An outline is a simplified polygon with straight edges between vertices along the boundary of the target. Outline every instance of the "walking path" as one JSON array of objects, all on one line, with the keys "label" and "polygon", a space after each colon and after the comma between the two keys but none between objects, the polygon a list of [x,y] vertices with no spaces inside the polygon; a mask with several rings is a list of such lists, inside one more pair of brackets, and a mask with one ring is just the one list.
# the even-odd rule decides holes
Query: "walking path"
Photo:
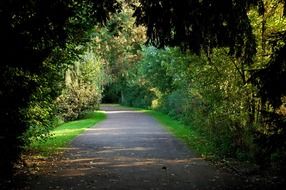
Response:
[{"label": "walking path", "polygon": [[84,133],[76,138],[60,160],[54,163],[54,166],[50,166],[48,170],[38,177],[38,178],[30,189],[108,189],[115,190],[119,189],[134,190],[151,190],[172,189],[177,190],[208,189],[238,189],[243,188],[237,184],[241,184],[236,175],[228,174],[215,168],[188,149],[185,144],[176,139],[171,135],[156,121],[151,117],[143,113],[116,106],[104,106],[101,108],[107,112],[107,119],[94,127],[89,129]]}]

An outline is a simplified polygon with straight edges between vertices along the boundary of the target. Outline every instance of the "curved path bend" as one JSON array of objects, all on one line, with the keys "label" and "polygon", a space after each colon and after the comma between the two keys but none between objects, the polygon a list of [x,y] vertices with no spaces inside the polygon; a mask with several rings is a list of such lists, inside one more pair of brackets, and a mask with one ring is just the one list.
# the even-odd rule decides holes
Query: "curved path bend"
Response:
[{"label": "curved path bend", "polygon": [[226,173],[213,167],[189,150],[186,145],[176,139],[171,135],[155,120],[151,117],[143,113],[125,108],[110,105],[101,107],[107,114],[106,120],[89,129],[84,133],[76,138],[60,160],[59,160],[44,173],[40,174],[38,178],[31,189],[82,189],[139,190],[158,190],[169,189],[176,190],[209,189],[240,189],[242,184],[235,175]]}]

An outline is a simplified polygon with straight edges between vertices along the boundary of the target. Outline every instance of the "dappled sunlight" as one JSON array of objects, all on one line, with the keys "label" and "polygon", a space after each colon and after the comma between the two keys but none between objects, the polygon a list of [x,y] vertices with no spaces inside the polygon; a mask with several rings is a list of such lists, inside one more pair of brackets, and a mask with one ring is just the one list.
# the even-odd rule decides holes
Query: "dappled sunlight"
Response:
[{"label": "dappled sunlight", "polygon": [[[90,175],[90,172],[96,172],[96,170],[107,170],[111,171],[124,168],[141,169],[148,170],[156,167],[159,172],[162,168],[162,166],[167,166],[168,168],[172,168],[181,167],[186,169],[190,166],[195,164],[204,165],[204,161],[203,163],[199,162],[204,160],[201,158],[179,159],[162,159],[138,157],[123,156],[119,156],[115,158],[109,157],[111,158],[97,156],[95,157],[84,157],[71,159],[61,160],[62,165],[67,165],[65,166],[76,164],[77,168],[70,169],[69,167],[63,168],[58,172],[51,173],[50,175],[66,177],[79,176]],[[145,150],[145,148],[139,147],[135,148],[127,148],[128,151],[133,150]]]},{"label": "dappled sunlight", "polygon": [[65,177],[73,177],[84,176],[85,174],[86,173],[81,170],[75,169],[68,169],[66,170],[61,174],[58,176]]},{"label": "dappled sunlight", "polygon": [[[195,182],[191,189],[196,189],[196,185],[208,183],[217,182],[220,177],[220,173],[201,158],[194,154],[183,144],[175,139],[154,120],[145,114],[134,114],[124,110],[119,112],[116,111],[112,114],[107,113],[109,118],[96,127],[90,128],[84,133],[76,138],[71,144],[71,148],[63,149],[64,151],[62,158],[54,162],[52,166],[47,166],[43,177],[53,182],[55,189],[63,180],[65,183],[62,189],[69,189],[69,187],[89,187],[84,189],[137,189],[138,185],[144,189],[153,189],[153,187],[161,187],[158,189],[184,189],[189,188],[191,183]],[[221,180],[220,185],[225,183]]]},{"label": "dappled sunlight", "polygon": [[68,136],[70,136],[77,132],[81,131],[82,130],[71,129],[69,130],[60,131],[56,133],[54,133],[52,137]]},{"label": "dappled sunlight", "polygon": [[129,110],[118,110],[116,111],[104,111],[105,113],[112,114],[126,113],[130,113],[135,114],[133,113],[137,114],[135,113],[142,113],[139,111],[133,110],[135,111],[131,110],[133,111]]},{"label": "dappled sunlight", "polygon": [[63,160],[62,163],[69,163],[84,162],[89,162],[94,160],[94,158],[79,158],[77,159],[71,159]]},{"label": "dappled sunlight", "polygon": [[107,131],[120,130],[117,128],[90,128],[85,131]]},{"label": "dappled sunlight", "polygon": [[[157,145],[161,144],[162,146],[174,144],[173,142],[163,129],[159,128],[154,128],[150,129],[150,125],[159,125],[149,118],[137,111],[123,110],[106,110],[105,112],[111,120],[105,121],[101,127],[90,128],[86,130],[86,132],[76,143],[78,148],[67,150],[65,157],[67,158],[62,160],[59,165],[63,166],[62,169],[54,173],[49,174],[53,176],[70,177],[97,175],[96,173],[115,173],[119,170],[130,171],[128,172],[139,171],[147,171],[151,172],[155,171],[160,173],[165,172],[164,167],[174,171],[178,170],[188,172],[190,166],[200,165],[201,167],[208,164],[201,158],[183,153],[172,154],[172,151]],[[131,118],[136,118],[136,122],[135,124]],[[116,122],[112,122],[114,118],[116,118]],[[71,165],[76,167],[70,167]]]},{"label": "dappled sunlight", "polygon": [[[150,140],[154,138],[150,137],[144,137],[144,135],[149,135],[153,134],[156,135],[160,135],[163,133],[156,133],[144,132],[140,132],[136,133],[135,131],[134,135],[142,136],[143,137],[138,137],[138,139],[143,139]],[[111,133],[107,133],[106,136],[110,137],[114,137],[115,138],[122,135],[127,134],[128,134],[128,131],[116,131],[118,132]],[[93,134],[89,134],[85,136],[87,137],[94,137],[101,136],[100,134],[94,133]],[[130,139],[126,138],[126,140],[132,141],[132,139]],[[161,138],[159,139],[163,139],[165,138]],[[133,140],[134,142],[134,139]]]},{"label": "dappled sunlight", "polygon": [[129,152],[136,151],[143,151],[154,150],[154,148],[139,147],[129,148],[113,148],[111,147],[110,149],[102,150],[103,151],[98,151],[98,153],[111,153],[123,151],[131,151]]},{"label": "dappled sunlight", "polygon": [[[105,128],[90,128],[85,131],[96,131],[100,132],[105,131],[115,131],[130,130],[138,130],[136,127],[136,125],[132,126],[134,127],[127,126],[123,126],[120,128],[115,128],[111,127]],[[163,132],[155,132],[158,134],[165,133]],[[141,127],[145,128],[144,127],[141,123]]]},{"label": "dappled sunlight", "polygon": [[74,151],[79,150],[79,148],[73,147],[62,147],[58,148],[59,150],[70,151]]},{"label": "dappled sunlight", "polygon": [[[141,123],[140,126],[135,125],[131,127],[129,125],[123,126],[120,127],[122,128],[111,127],[112,125],[108,126],[110,127],[94,128],[90,128],[86,130],[86,131],[90,132],[85,134],[87,137],[90,136],[99,136],[103,133],[108,136],[117,136],[125,134],[127,135],[131,132],[135,135],[141,135],[139,136],[147,135],[157,135],[156,138],[161,138],[160,136],[165,134],[165,131],[145,131],[144,128],[149,126]],[[138,130],[139,127],[143,129],[142,130]],[[148,136],[146,137],[150,138]]]},{"label": "dappled sunlight", "polygon": [[[159,150],[158,148],[150,146],[146,147],[142,146],[124,147],[118,146],[103,146],[96,149],[88,149],[74,148],[66,149],[65,158],[58,162],[57,164],[61,166],[60,171],[48,173],[52,176],[71,177],[91,175],[98,172],[100,173],[104,170],[112,173],[118,170],[128,170],[151,171],[155,169],[159,172],[163,172],[162,167],[170,168],[170,170],[174,170],[173,172],[178,169],[188,171],[189,167],[197,165],[203,167],[208,165],[202,158],[194,156],[187,156],[184,154],[173,155],[168,153],[163,156],[157,153],[165,150]],[[68,166],[77,166],[72,168]]]}]

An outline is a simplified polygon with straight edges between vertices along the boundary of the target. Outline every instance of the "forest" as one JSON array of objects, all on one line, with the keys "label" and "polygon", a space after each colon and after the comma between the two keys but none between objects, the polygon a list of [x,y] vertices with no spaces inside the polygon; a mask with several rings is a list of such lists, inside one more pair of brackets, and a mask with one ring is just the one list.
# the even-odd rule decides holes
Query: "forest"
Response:
[{"label": "forest", "polygon": [[186,0],[182,1],[162,0],[155,1],[143,0],[30,0],[2,0],[0,4],[0,40],[1,44],[0,85],[0,177],[5,177],[13,174],[13,167],[22,153],[34,141],[43,141],[50,136],[50,131],[63,122],[81,119],[86,112],[98,109],[101,103],[119,103],[123,105],[160,111],[179,121],[191,130],[195,130],[211,143],[213,152],[205,152],[206,156],[215,156],[220,159],[229,158],[254,163],[266,170],[274,170],[281,175],[285,175],[286,151],[286,8],[285,0]]}]

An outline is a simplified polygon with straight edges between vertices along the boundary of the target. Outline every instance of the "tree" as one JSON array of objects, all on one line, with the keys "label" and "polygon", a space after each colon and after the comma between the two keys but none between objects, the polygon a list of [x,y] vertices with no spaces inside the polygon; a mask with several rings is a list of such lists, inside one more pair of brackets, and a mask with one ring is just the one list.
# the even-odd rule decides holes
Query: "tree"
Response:
[{"label": "tree", "polygon": [[93,44],[94,50],[99,56],[105,60],[105,69],[111,80],[105,86],[104,100],[112,100],[117,102],[120,101],[124,101],[124,89],[129,80],[131,71],[135,64],[141,57],[141,45],[145,42],[146,38],[145,32],[145,28],[141,26],[135,26],[135,20],[132,16],[133,11],[127,3],[122,3],[122,11],[116,14],[113,14],[108,22],[107,22],[105,27],[98,26],[94,28],[93,33],[95,43]]},{"label": "tree", "polygon": [[251,28],[247,12],[251,5],[257,5],[263,12],[263,5],[261,0],[242,1],[238,0],[233,1],[229,0],[218,1],[206,0],[198,0],[190,1],[186,0],[178,2],[174,1],[162,0],[154,2],[150,2],[149,0],[139,0],[140,4],[136,9],[134,14],[137,18],[137,24],[144,24],[147,28],[147,34],[150,42],[156,46],[161,47],[166,45],[179,46],[184,49],[188,49],[198,54],[202,50],[204,50],[210,54],[212,48],[219,47],[230,47],[230,53],[238,57],[242,56],[246,62],[252,62],[252,57],[255,52],[255,40]]},{"label": "tree", "polygon": [[[179,46],[184,50],[190,51],[199,54],[204,51],[209,59],[216,48],[228,48],[228,53],[234,61],[235,70],[239,72],[245,86],[248,85],[258,88],[246,94],[249,98],[248,102],[249,126],[260,126],[260,133],[255,127],[257,144],[260,145],[259,150],[264,153],[262,157],[258,152],[257,158],[265,163],[270,163],[269,161],[273,154],[280,155],[285,160],[285,148],[285,115],[282,111],[285,107],[285,102],[286,88],[285,84],[286,72],[285,73],[286,63],[285,53],[286,47],[286,38],[283,21],[279,26],[279,21],[283,20],[285,15],[285,1],[257,0],[224,0],[220,1],[204,0],[194,0],[176,1],[160,0],[155,2],[147,0],[139,0],[140,3],[136,6],[134,15],[137,17],[137,24],[144,24],[147,28],[147,35],[150,43],[158,47],[171,46]],[[253,23],[252,13],[250,12],[253,8],[258,14],[255,16],[261,23]],[[254,114],[258,116],[256,121],[254,121]],[[161,17],[162,13],[165,17]]]},{"label": "tree", "polygon": [[40,88],[40,80],[34,80],[38,77],[47,77],[47,70],[44,69],[44,62],[55,48],[60,46],[64,47],[66,40],[72,40],[75,42],[82,40],[80,30],[88,28],[92,26],[96,23],[101,23],[106,21],[110,12],[114,12],[119,8],[119,4],[114,0],[101,0],[97,1],[87,0],[82,1],[72,0],[67,1],[63,0],[36,0],[32,1],[28,0],[17,1],[11,0],[5,0],[0,2],[0,40],[1,46],[0,50],[2,60],[6,60],[0,66],[1,77],[0,88],[0,119],[1,123],[0,136],[0,148],[1,152],[0,165],[1,176],[8,176],[11,172],[12,165],[17,158],[20,152],[23,143],[19,138],[28,127],[24,117],[23,110],[25,110],[29,104],[33,92]]},{"label": "tree", "polygon": [[89,49],[82,55],[82,57],[72,65],[71,64],[65,74],[65,86],[62,90],[62,94],[57,98],[57,104],[59,115],[65,120],[72,120],[80,118],[86,111],[94,111],[95,109],[99,109],[99,105],[102,97],[103,85],[109,81],[104,69],[104,60],[100,59],[93,50]]}]

